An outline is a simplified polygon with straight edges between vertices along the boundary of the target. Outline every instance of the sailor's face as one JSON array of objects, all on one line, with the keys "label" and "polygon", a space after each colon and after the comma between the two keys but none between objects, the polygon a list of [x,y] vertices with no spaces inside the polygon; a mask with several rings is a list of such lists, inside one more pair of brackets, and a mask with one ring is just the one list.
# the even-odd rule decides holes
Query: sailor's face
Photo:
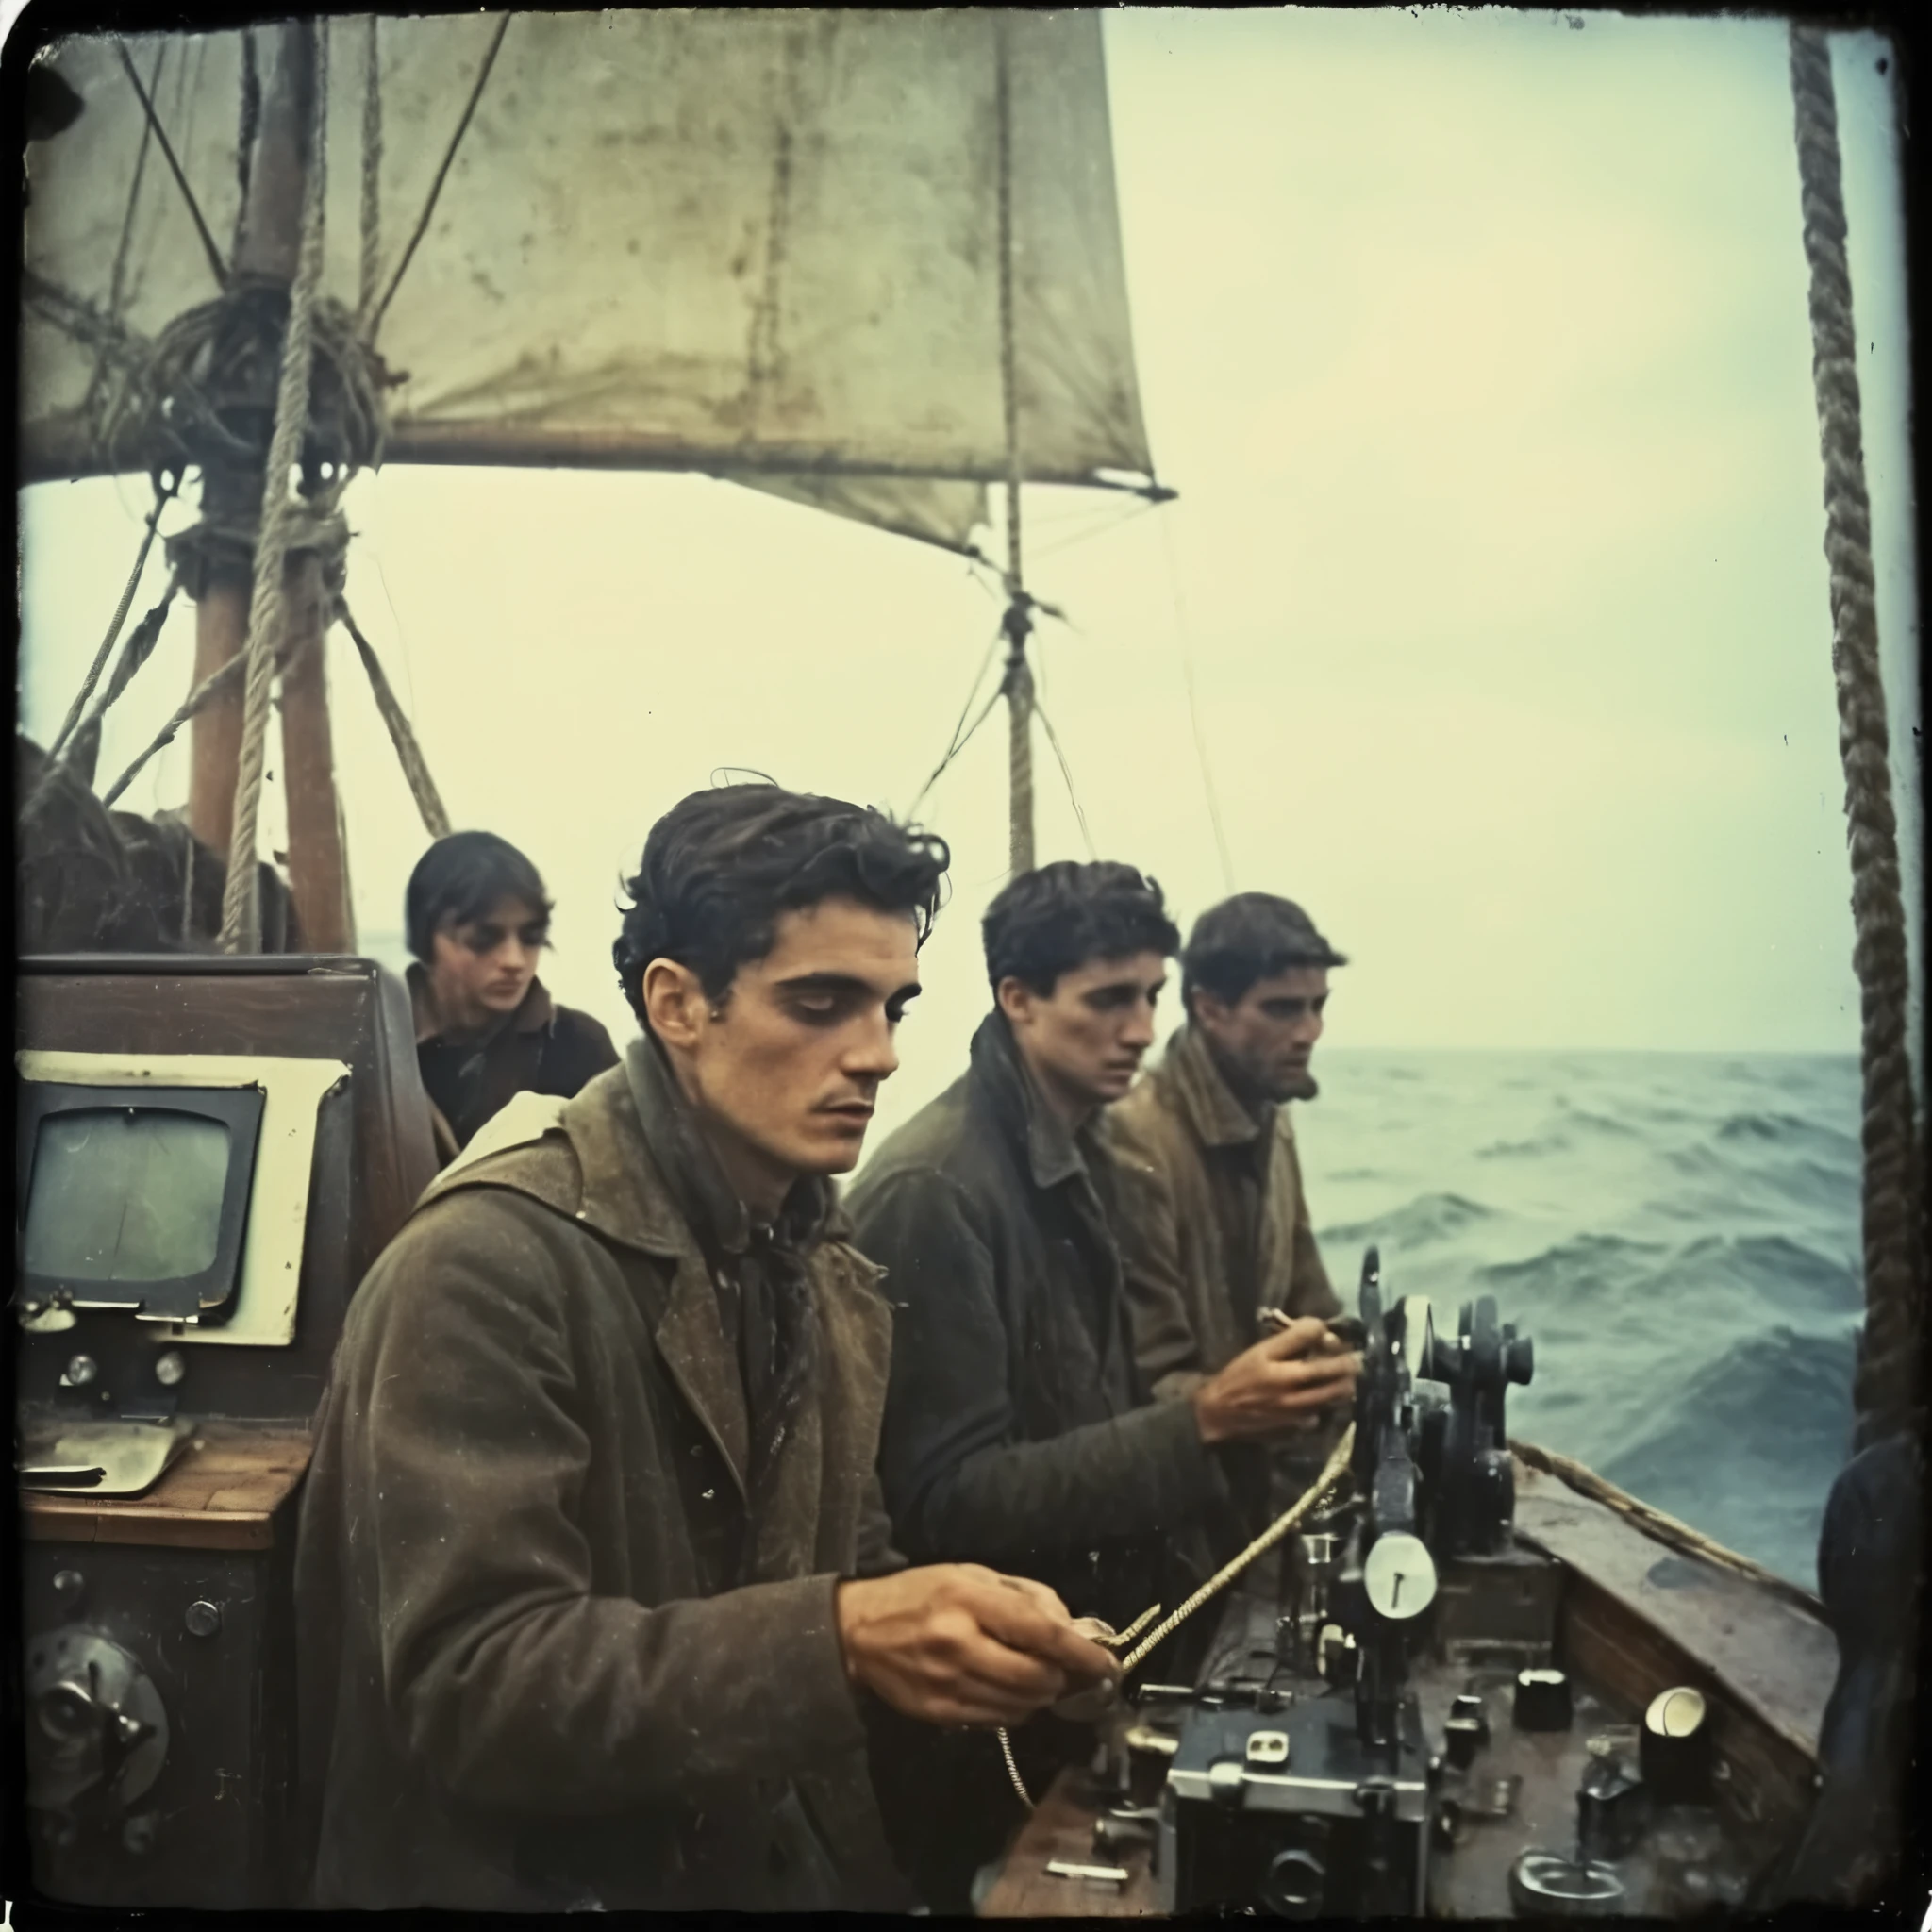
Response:
[{"label": "sailor's face", "polygon": [[482,1024],[491,1018],[515,1012],[530,988],[548,932],[547,917],[516,897],[505,897],[479,919],[440,928],[433,938],[430,977],[439,1010],[455,1024]]},{"label": "sailor's face", "polygon": [[1033,1075],[1064,1111],[1074,1112],[1107,1105],[1126,1093],[1155,1036],[1156,1003],[1167,980],[1167,961],[1159,953],[1147,951],[1122,958],[1090,961],[1058,975],[1050,995],[1041,995],[1014,977],[1002,982],[997,995]]},{"label": "sailor's face", "polygon": [[699,997],[692,1006],[691,1038],[678,1056],[687,1069],[687,1086],[713,1137],[734,1142],[744,1158],[776,1181],[848,1172],[857,1164],[881,1084],[899,1065],[893,1036],[908,1003],[920,991],[913,919],[837,897],[778,916],[771,954],[740,969],[726,996],[715,1005]]},{"label": "sailor's face", "polygon": [[1194,1018],[1223,1062],[1249,1091],[1277,1103],[1314,1097],[1319,1089],[1309,1070],[1313,1049],[1324,1029],[1324,1016],[1329,991],[1326,968],[1292,968],[1256,982],[1231,1006],[1202,990],[1193,994]]}]

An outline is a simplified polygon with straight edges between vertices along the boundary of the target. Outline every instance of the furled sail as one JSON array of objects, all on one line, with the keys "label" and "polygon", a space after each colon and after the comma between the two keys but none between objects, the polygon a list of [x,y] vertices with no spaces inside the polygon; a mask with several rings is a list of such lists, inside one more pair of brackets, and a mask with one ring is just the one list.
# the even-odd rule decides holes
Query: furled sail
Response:
[{"label": "furled sail", "polygon": [[[326,291],[354,311],[381,308],[375,343],[393,377],[385,460],[676,469],[708,472],[959,549],[985,516],[985,485],[1008,475],[1001,271],[1010,262],[1010,352],[1020,471],[1027,480],[1141,486],[1152,478],[1132,358],[1098,15],[973,11],[665,10],[335,20],[330,26]],[[219,292],[207,246],[113,39],[76,35],[52,59],[85,106],[71,127],[30,148],[21,381],[24,474],[29,478],[99,473],[143,461],[108,433],[105,362],[136,357],[172,319]],[[271,36],[129,36],[125,44],[218,254],[231,249],[243,195],[250,78]],[[1008,98],[1005,183],[998,105],[1003,57]],[[366,86],[372,33],[378,55],[376,117]],[[490,69],[459,141],[457,128],[484,67]]]}]

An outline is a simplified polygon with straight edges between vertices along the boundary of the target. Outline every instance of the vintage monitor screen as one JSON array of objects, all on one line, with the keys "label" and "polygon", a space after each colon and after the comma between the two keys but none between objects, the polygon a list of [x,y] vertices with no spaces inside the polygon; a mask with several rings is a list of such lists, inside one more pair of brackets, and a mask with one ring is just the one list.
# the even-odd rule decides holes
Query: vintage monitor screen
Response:
[{"label": "vintage monitor screen", "polygon": [[113,1089],[26,1081],[22,1087],[20,1245],[23,1298],[42,1303],[58,1298],[76,1307],[121,1308],[175,1321],[219,1322],[233,1310],[264,1094],[258,1089]]}]

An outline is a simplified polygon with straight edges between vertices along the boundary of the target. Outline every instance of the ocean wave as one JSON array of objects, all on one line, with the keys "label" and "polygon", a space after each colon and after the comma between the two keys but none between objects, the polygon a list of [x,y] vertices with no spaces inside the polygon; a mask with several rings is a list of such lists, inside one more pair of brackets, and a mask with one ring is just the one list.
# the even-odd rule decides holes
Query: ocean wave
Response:
[{"label": "ocean wave", "polygon": [[1854,1335],[1818,1336],[1782,1324],[1740,1338],[1647,1407],[1639,1426],[1596,1465],[1607,1479],[1750,1554],[1773,1550],[1763,1560],[1782,1561],[1787,1574],[1797,1573],[1805,1524],[1815,1525],[1832,1478],[1847,1454],[1857,1346]]},{"label": "ocean wave", "polygon": [[1784,1113],[1747,1112],[1728,1115],[1716,1129],[1716,1140],[1725,1142],[1749,1142],[1782,1147],[1802,1143],[1832,1150],[1856,1169],[1861,1153],[1858,1137],[1813,1119]]},{"label": "ocean wave", "polygon": [[1566,1097],[1558,1096],[1557,1104],[1561,1108],[1566,1125],[1580,1127],[1606,1136],[1627,1140],[1643,1138],[1641,1129],[1624,1119],[1578,1107]]},{"label": "ocean wave", "polygon": [[1322,1243],[1349,1244],[1371,1241],[1397,1246],[1424,1243],[1448,1239],[1475,1224],[1495,1219],[1499,1211],[1457,1194],[1442,1192],[1423,1194],[1388,1212],[1364,1221],[1322,1229],[1318,1238]]},{"label": "ocean wave", "polygon": [[1656,1274],[1657,1257],[1670,1253],[1667,1245],[1609,1233],[1584,1233],[1567,1239],[1530,1257],[1479,1266],[1474,1278],[1484,1288],[1507,1294],[1531,1288],[1570,1296],[1590,1296],[1611,1290],[1628,1290],[1636,1279]]},{"label": "ocean wave", "polygon": [[1477,1158],[1536,1158],[1568,1151],[1572,1144],[1569,1138],[1559,1132],[1550,1132],[1519,1141],[1498,1141],[1479,1148],[1476,1153]]},{"label": "ocean wave", "polygon": [[1707,1236],[1690,1243],[1674,1258],[1673,1270],[1693,1270],[1716,1274],[1745,1292],[1750,1301],[1761,1306],[1763,1297],[1773,1296],[1797,1313],[1860,1311],[1864,1301],[1861,1267],[1847,1259],[1836,1260],[1808,1246],[1780,1235],[1749,1235],[1740,1237]]}]

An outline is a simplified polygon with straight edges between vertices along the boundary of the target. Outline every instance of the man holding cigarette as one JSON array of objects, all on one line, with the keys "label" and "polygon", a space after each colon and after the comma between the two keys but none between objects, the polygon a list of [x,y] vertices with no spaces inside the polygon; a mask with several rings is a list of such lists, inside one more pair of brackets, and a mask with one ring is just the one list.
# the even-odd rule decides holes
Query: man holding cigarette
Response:
[{"label": "man holding cigarette", "polygon": [[[1268,893],[1242,893],[1200,917],[1182,954],[1183,1024],[1158,1061],[1107,1115],[1108,1136],[1119,1173],[1123,1255],[1139,1364],[1157,1399],[1190,1400],[1261,1336],[1291,1333],[1340,1355],[1347,1344],[1332,1331],[1312,1341],[1341,1309],[1313,1236],[1288,1104],[1317,1096],[1309,1061],[1324,1026],[1329,971],[1345,963],[1298,905]],[[1228,1469],[1251,1535],[1269,1514],[1268,1454],[1244,1448]],[[1324,1457],[1343,1417],[1310,1418],[1288,1459],[1297,1471]]]}]

